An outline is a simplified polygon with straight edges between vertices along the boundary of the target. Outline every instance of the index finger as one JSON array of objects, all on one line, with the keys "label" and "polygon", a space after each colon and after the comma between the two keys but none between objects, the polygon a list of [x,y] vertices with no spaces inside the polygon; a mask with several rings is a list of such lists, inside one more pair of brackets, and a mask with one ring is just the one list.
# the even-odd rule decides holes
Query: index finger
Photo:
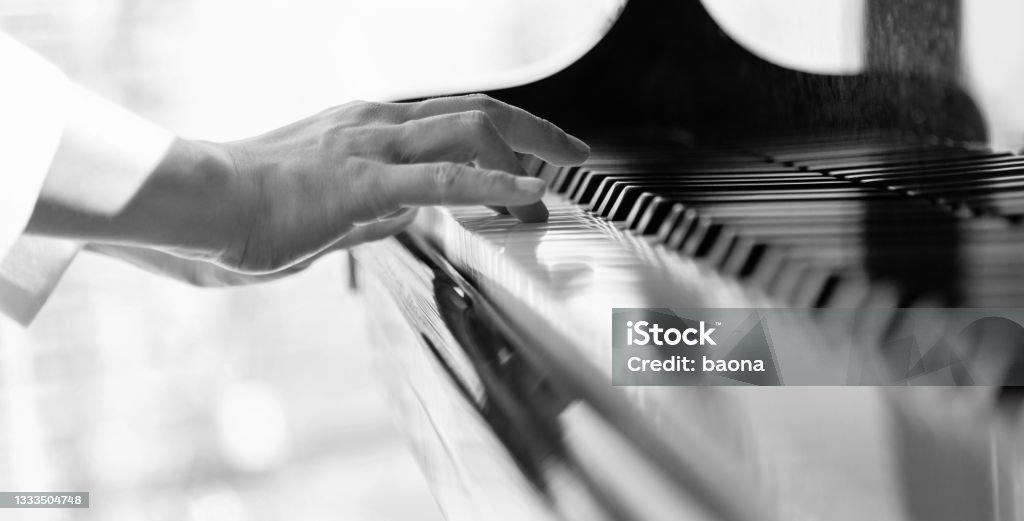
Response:
[{"label": "index finger", "polygon": [[413,106],[410,114],[412,118],[417,119],[446,114],[478,110],[485,113],[501,134],[503,138],[514,151],[532,154],[555,165],[574,165],[584,162],[589,155],[589,147],[581,140],[565,132],[555,125],[524,110],[484,95],[476,95],[436,98],[417,103]]},{"label": "index finger", "polygon": [[[423,163],[390,165],[367,160],[355,161],[356,167],[374,171],[368,178],[371,182],[365,189],[360,200],[364,203],[357,206],[351,215],[358,222],[369,222],[408,206],[457,205],[477,205],[526,206],[539,202],[546,188],[545,182],[537,178],[518,176],[499,170],[489,170],[456,163]],[[541,217],[547,218],[546,209]],[[531,213],[525,216],[530,221]]]}]

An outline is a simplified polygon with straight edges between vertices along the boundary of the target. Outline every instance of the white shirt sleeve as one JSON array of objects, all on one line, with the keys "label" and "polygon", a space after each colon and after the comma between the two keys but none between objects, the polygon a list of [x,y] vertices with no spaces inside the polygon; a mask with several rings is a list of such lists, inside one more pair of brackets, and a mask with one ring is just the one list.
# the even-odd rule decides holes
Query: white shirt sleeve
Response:
[{"label": "white shirt sleeve", "polygon": [[36,314],[79,249],[79,245],[71,241],[38,237],[22,236],[61,138],[70,83],[58,69],[9,37],[0,33],[0,69],[4,72],[0,84],[0,225],[0,312],[26,325]]}]

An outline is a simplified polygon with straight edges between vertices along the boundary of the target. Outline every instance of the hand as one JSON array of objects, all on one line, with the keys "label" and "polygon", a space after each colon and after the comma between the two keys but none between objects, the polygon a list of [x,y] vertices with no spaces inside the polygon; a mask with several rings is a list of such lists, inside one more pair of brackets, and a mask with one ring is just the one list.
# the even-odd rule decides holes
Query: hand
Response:
[{"label": "hand", "polygon": [[489,204],[527,221],[545,220],[548,212],[540,201],[545,188],[543,181],[525,176],[518,155],[531,154],[558,165],[578,164],[587,158],[589,147],[551,124],[516,108],[481,95],[434,99],[416,103],[349,103],[253,138],[223,144],[179,139],[88,93],[81,91],[71,106],[61,142],[26,231],[30,233],[69,238],[88,243],[154,249],[180,257],[198,260],[240,273],[265,274],[286,270],[332,250],[395,234],[412,219],[396,217],[399,210],[426,205]]},{"label": "hand", "polygon": [[545,190],[543,181],[525,176],[516,152],[532,154],[555,164],[577,164],[588,156],[587,146],[549,123],[518,109],[484,96],[476,95],[402,104],[356,102],[340,106],[255,138],[208,147],[230,159],[238,188],[232,191],[242,195],[241,226],[226,242],[227,247],[212,258],[214,262],[241,272],[268,273],[292,266],[333,247],[353,233],[373,237],[396,232],[390,224],[376,222],[406,206],[478,204],[507,206],[512,214],[526,221],[546,220],[547,211],[539,200]]}]

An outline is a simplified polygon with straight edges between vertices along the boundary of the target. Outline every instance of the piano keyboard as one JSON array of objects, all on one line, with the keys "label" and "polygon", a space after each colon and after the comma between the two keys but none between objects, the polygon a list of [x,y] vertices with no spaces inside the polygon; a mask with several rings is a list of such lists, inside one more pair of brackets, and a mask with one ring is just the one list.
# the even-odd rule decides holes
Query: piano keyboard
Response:
[{"label": "piano keyboard", "polygon": [[[594,146],[590,160],[580,167],[556,167],[535,160],[527,169],[549,183],[549,223],[526,223],[476,207],[425,210],[410,231],[435,247],[526,330],[541,330],[577,346],[587,359],[606,372],[611,365],[611,308],[741,308],[782,307],[805,308],[811,324],[820,320],[814,308],[870,308],[882,311],[852,316],[853,323],[829,324],[827,344],[845,345],[831,352],[819,348],[823,342],[811,332],[799,357],[824,367],[845,366],[849,345],[864,346],[863,352],[877,352],[895,330],[904,307],[1020,307],[1024,301],[1024,229],[1018,224],[1024,212],[1024,157],[985,149],[905,140],[884,135],[791,139],[700,146],[677,144],[615,144]],[[861,381],[850,373],[849,384]]]},{"label": "piano keyboard", "polygon": [[598,217],[661,248],[695,260],[750,287],[760,289],[782,303],[799,307],[852,307],[870,304],[867,282],[896,295],[896,305],[912,305],[923,301],[943,305],[1010,307],[1024,302],[1020,263],[1024,249],[1022,230],[1016,224],[1024,213],[1024,158],[1002,152],[953,146],[907,142],[887,137],[864,137],[859,139],[761,142],[714,147],[597,147],[588,164],[570,169],[533,164],[535,173],[548,182],[552,192]]},{"label": "piano keyboard", "polygon": [[[904,305],[1019,306],[1023,301],[1021,208],[1023,159],[1010,154],[943,144],[911,142],[883,135],[842,138],[731,143],[710,146],[597,144],[586,164],[565,169],[534,161],[527,170],[549,182],[547,223],[524,223],[481,207],[425,208],[409,231],[411,242],[384,241],[363,246],[356,255],[402,302],[408,319],[428,332],[443,328],[424,318],[432,300],[427,282],[420,298],[401,273],[413,262],[407,250],[430,249],[463,276],[520,334],[522,355],[574,393],[641,447],[659,447],[648,454],[686,490],[698,490],[727,519],[756,519],[759,512],[778,511],[783,519],[811,512],[857,511],[863,497],[885,497],[895,506],[898,489],[876,481],[893,457],[887,436],[891,429],[912,447],[938,433],[956,432],[974,448],[986,446],[988,429],[1000,433],[994,391],[978,388],[780,388],[763,395],[738,387],[612,387],[611,308],[720,308],[809,307],[779,327],[792,349],[777,366],[815,368],[829,383],[872,384],[871,366],[887,356],[886,338]],[[759,447],[752,437],[790,440],[794,425],[807,416],[838,421],[832,433],[827,420],[809,429],[828,440],[851,433],[869,444],[843,468],[843,492],[809,496],[800,492],[809,483],[832,483],[837,469],[805,459],[804,451],[835,449],[821,440]],[[434,340],[430,347],[449,373],[466,374],[456,349]],[[842,313],[844,323],[824,323],[813,309],[871,307],[876,313]],[[433,277],[429,269],[416,268],[425,281]],[[742,502],[729,492],[749,491]]]}]

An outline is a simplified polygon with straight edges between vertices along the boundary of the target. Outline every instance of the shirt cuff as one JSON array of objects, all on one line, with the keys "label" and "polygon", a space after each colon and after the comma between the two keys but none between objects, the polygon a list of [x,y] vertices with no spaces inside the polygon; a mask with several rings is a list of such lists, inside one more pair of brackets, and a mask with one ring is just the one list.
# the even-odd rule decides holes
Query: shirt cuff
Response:
[{"label": "shirt cuff", "polygon": [[18,239],[28,222],[60,141],[64,127],[70,84],[59,70],[34,53],[5,35],[0,34],[0,60],[6,72],[0,86],[0,143],[4,144],[0,159],[0,259]]},{"label": "shirt cuff", "polygon": [[72,241],[45,237],[24,235],[20,237],[0,263],[0,313],[4,314],[26,327],[36,316],[81,248],[79,243]]},{"label": "shirt cuff", "polygon": [[37,313],[78,251],[80,245],[64,240],[22,236],[61,139],[64,126],[70,83],[57,68],[22,45],[0,33],[0,61],[6,71],[0,85],[0,143],[5,144],[0,157],[0,312],[26,326]]}]

